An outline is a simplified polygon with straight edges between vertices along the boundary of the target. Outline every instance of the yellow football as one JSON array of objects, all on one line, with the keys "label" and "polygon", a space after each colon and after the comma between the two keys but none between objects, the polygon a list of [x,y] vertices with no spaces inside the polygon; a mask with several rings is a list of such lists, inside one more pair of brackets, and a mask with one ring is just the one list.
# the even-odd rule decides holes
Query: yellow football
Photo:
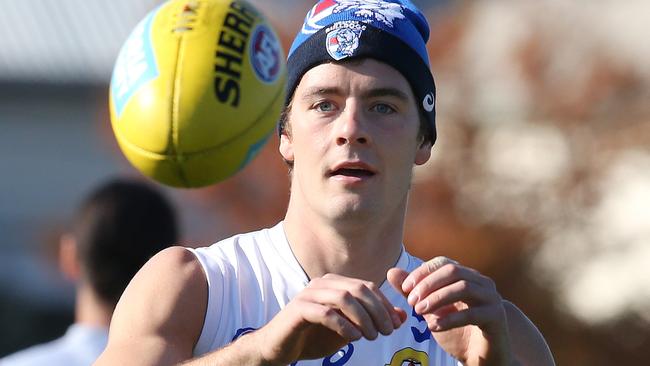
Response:
[{"label": "yellow football", "polygon": [[244,167],[257,153],[274,130],[284,99],[286,76],[284,52],[275,31],[261,13],[245,1],[235,0],[171,0],[154,9],[136,26],[120,50],[113,72],[109,91],[111,123],[120,148],[131,164],[147,176],[167,185],[178,187],[201,187],[226,179]]}]

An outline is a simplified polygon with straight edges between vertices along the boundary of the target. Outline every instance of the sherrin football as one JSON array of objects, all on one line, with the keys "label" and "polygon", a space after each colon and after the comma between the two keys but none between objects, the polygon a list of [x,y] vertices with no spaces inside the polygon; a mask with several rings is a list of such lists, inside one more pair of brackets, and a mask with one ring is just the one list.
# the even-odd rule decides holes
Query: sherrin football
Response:
[{"label": "sherrin football", "polygon": [[135,28],[125,42],[118,56],[111,80],[109,96],[112,127],[120,148],[131,164],[145,175],[165,184],[176,187],[199,187],[212,184],[228,178],[244,167],[257,153],[274,130],[284,99],[286,77],[285,58],[279,39],[271,26],[253,6],[241,0],[171,0],[150,12]]}]

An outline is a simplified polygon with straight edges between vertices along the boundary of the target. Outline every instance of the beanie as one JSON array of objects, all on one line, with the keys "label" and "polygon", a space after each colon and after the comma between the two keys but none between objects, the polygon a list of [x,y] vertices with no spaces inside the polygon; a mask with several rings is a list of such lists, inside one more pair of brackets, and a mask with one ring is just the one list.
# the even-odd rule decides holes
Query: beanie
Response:
[{"label": "beanie", "polygon": [[390,65],[402,74],[409,83],[415,96],[418,107],[430,124],[432,133],[429,137],[432,143],[436,140],[435,117],[435,104],[436,90],[430,67],[426,46],[429,36],[429,26],[425,17],[419,9],[408,0],[320,0],[306,15],[303,26],[297,35],[289,51],[287,65],[288,74],[287,87],[287,98],[285,104],[289,103],[295,90],[303,75],[310,69],[323,63],[356,58],[371,58]]}]

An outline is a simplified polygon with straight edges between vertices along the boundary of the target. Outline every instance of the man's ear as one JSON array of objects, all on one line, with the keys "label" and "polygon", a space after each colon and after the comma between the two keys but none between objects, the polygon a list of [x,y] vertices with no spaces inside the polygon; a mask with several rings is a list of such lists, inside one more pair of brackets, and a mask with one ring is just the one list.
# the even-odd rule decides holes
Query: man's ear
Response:
[{"label": "man's ear", "polygon": [[432,145],[430,141],[425,142],[421,143],[416,152],[415,161],[414,160],[415,165],[422,165],[424,164],[430,159],[431,155],[431,151]]},{"label": "man's ear", "polygon": [[286,134],[288,133],[284,132],[280,135],[279,151],[285,161],[292,162],[294,161],[294,156],[292,143],[291,138]]},{"label": "man's ear", "polygon": [[59,266],[65,277],[73,281],[77,281],[79,279],[81,270],[78,258],[78,249],[76,239],[70,234],[63,234],[59,241]]}]

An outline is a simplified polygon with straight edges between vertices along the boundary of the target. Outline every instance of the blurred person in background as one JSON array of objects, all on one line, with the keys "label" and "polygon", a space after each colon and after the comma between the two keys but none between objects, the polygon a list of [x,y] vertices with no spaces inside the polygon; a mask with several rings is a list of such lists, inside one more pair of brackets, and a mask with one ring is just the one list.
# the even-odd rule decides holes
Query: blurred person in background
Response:
[{"label": "blurred person in background", "polygon": [[409,0],[343,1],[322,0],[312,8],[288,55],[288,98],[280,122],[280,154],[290,168],[291,189],[286,216],[276,227],[234,236],[209,247],[194,250],[175,246],[152,258],[134,278],[117,307],[111,326],[110,342],[96,365],[168,365],[182,363],[188,365],[421,365],[446,366],[463,364],[477,366],[554,365],[553,359],[542,335],[516,306],[502,298],[491,279],[470,268],[441,256],[425,262],[407,253],[403,244],[404,223],[413,167],[428,162],[435,139],[435,88],[425,45],[430,33],[426,18]]},{"label": "blurred person in background", "polygon": [[75,217],[71,232],[61,235],[59,251],[59,262],[62,272],[76,283],[75,321],[61,338],[17,352],[0,360],[1,366],[55,365],[76,366],[91,365],[107,345],[108,329],[113,311],[122,293],[131,279],[147,260],[163,249],[177,243],[179,236],[176,215],[173,206],[163,194],[149,184],[121,178],[116,178],[105,183],[92,192],[82,203]]}]

